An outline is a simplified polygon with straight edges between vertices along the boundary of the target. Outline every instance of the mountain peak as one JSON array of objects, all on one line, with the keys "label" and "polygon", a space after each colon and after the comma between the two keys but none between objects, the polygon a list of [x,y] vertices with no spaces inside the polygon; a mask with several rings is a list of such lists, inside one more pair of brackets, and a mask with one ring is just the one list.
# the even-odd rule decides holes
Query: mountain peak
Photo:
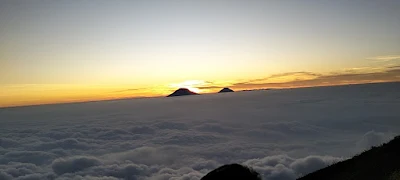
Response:
[{"label": "mountain peak", "polygon": [[198,95],[197,93],[193,92],[186,88],[179,88],[179,89],[175,91],[171,94],[166,97],[170,97],[179,96],[194,95]]},{"label": "mountain peak", "polygon": [[223,88],[223,89],[218,92],[220,93],[233,92],[234,92],[232,89],[228,88]]}]

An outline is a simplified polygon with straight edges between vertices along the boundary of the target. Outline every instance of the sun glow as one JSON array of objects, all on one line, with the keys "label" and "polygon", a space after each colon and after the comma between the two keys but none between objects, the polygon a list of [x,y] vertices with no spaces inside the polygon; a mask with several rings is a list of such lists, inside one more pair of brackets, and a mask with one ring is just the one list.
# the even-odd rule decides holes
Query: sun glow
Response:
[{"label": "sun glow", "polygon": [[169,85],[173,88],[186,88],[193,92],[197,93],[201,93],[202,91],[199,87],[205,84],[206,84],[206,82],[202,80],[188,80],[180,83],[176,83]]},{"label": "sun glow", "polygon": [[198,93],[202,92],[201,91],[200,89],[193,87],[185,87],[188,89],[193,92]]}]

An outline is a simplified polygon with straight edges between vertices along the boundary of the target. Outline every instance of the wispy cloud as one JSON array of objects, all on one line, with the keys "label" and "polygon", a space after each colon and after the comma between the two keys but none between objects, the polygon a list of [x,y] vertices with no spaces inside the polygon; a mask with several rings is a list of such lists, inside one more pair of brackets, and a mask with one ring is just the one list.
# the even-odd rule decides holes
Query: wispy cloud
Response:
[{"label": "wispy cloud", "polygon": [[199,89],[200,91],[204,93],[216,91],[229,86],[233,83],[231,82],[217,81],[213,81],[195,80],[190,80],[179,83],[174,83],[169,86],[172,88],[178,88],[182,87]]},{"label": "wispy cloud", "polygon": [[394,66],[390,66],[389,69],[400,69],[400,65],[396,65]]},{"label": "wispy cloud", "polygon": [[195,86],[196,88],[210,92],[216,91],[222,88],[227,87],[233,88],[234,90],[249,89],[272,88],[290,88],[301,87],[324,86],[336,85],[351,84],[373,83],[376,82],[387,82],[400,81],[400,66],[392,66],[388,67],[384,66],[385,67],[362,67],[348,68],[338,71],[325,74],[304,71],[273,74],[264,78],[250,79],[226,84],[222,84],[210,81],[200,85]]},{"label": "wispy cloud", "polygon": [[358,67],[350,68],[346,68],[340,71],[331,74],[348,74],[346,73],[355,74],[363,74],[368,73],[383,72],[387,71],[390,67],[391,66],[379,66],[373,67],[369,66],[366,66],[362,67]]},{"label": "wispy cloud", "polygon": [[113,91],[113,93],[117,93],[132,92],[145,90],[148,88],[133,88],[131,89],[127,89],[121,90]]},{"label": "wispy cloud", "polygon": [[[234,88],[241,89],[264,88],[281,88],[302,87],[321,86],[332,85],[351,84],[366,83],[381,82],[385,82],[400,81],[400,68],[393,68],[387,70],[375,72],[357,72],[359,73],[351,72],[339,72],[322,75],[323,74],[315,74],[310,72],[304,74],[313,74],[315,78],[307,79],[294,79],[288,82],[265,82],[259,81],[262,79],[251,80],[243,82],[236,83],[231,86]],[[301,74],[305,73],[294,73],[301,77]],[[288,72],[284,74],[289,74]],[[269,78],[265,78],[264,80]]]},{"label": "wispy cloud", "polygon": [[400,55],[388,55],[384,56],[379,56],[367,58],[367,59],[371,60],[382,61],[389,61],[396,60],[400,59]]},{"label": "wispy cloud", "polygon": [[287,81],[285,82],[296,80],[301,80],[312,79],[317,77],[321,75],[320,74],[311,72],[299,71],[301,72],[291,72],[275,74],[269,76],[264,78],[255,79],[248,81],[251,82],[255,83],[258,82],[280,82]]},{"label": "wispy cloud", "polygon": [[212,90],[221,89],[225,87],[226,86],[204,86],[200,87],[196,87],[199,89],[204,90]]}]

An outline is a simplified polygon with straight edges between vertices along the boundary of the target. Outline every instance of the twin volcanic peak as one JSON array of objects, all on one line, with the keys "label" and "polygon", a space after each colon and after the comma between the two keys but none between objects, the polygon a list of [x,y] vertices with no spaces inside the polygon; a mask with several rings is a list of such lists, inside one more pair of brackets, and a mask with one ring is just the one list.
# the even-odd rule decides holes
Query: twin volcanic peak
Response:
[{"label": "twin volcanic peak", "polygon": [[[192,95],[198,95],[197,93],[193,92],[186,88],[180,88],[171,94],[166,97],[170,97],[181,96]],[[219,91],[219,93],[234,92],[234,91],[229,88],[223,88],[223,89]]]}]

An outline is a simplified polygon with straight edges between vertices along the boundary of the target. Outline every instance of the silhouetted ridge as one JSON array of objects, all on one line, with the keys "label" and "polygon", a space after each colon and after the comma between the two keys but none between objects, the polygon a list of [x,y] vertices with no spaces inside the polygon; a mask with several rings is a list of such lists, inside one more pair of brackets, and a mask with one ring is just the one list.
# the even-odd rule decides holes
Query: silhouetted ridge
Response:
[{"label": "silhouetted ridge", "polygon": [[186,88],[181,88],[177,90],[171,94],[166,97],[169,97],[180,96],[193,95],[197,95],[197,93],[195,93]]},{"label": "silhouetted ridge", "polygon": [[232,89],[228,88],[223,88],[223,89],[218,92],[220,93],[233,92],[234,92]]},{"label": "silhouetted ridge", "polygon": [[389,142],[378,147],[373,147],[369,150],[357,155],[350,159],[337,163],[325,168],[309,174],[297,180],[365,180],[369,179],[374,180],[400,180],[400,135]]},{"label": "silhouetted ridge", "polygon": [[237,164],[231,164],[227,165],[224,165],[210,172],[200,179],[203,180],[261,180],[261,176],[255,171],[245,166],[244,166]]}]

